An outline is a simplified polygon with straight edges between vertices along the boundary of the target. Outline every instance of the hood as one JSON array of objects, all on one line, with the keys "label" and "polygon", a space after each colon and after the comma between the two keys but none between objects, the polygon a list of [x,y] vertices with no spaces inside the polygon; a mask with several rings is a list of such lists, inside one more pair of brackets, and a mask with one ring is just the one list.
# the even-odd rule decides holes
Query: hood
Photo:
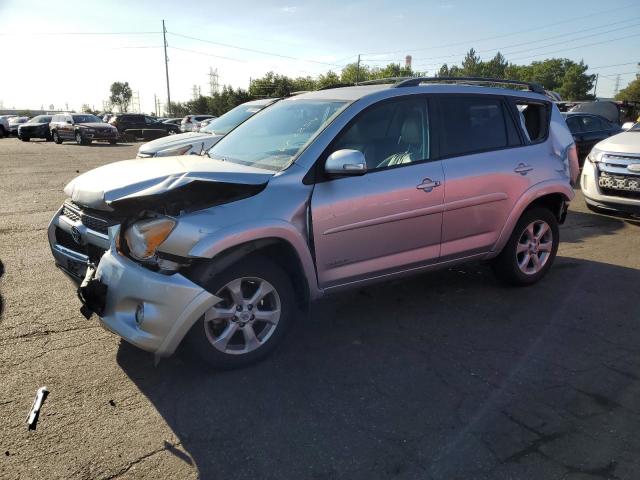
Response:
[{"label": "hood", "polygon": [[212,135],[207,133],[191,132],[162,137],[144,144],[140,146],[139,151],[141,153],[154,154],[158,152],[158,151],[181,147],[187,145],[200,143],[209,139]]},{"label": "hood", "polygon": [[640,131],[627,131],[608,138],[595,145],[595,148],[604,151],[616,153],[640,154]]},{"label": "hood", "polygon": [[275,172],[194,155],[186,155],[171,157],[129,160],[113,163],[91,170],[75,178],[64,189],[65,193],[76,203],[93,209],[113,211],[113,204],[119,202],[126,203],[132,199],[147,198],[155,198],[191,184],[228,184],[258,186],[266,184]]}]

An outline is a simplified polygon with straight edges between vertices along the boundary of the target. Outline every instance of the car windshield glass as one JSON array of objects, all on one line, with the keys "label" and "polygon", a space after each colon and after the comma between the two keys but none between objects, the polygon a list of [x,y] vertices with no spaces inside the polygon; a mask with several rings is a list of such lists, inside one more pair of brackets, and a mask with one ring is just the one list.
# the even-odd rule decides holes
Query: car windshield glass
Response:
[{"label": "car windshield glass", "polygon": [[225,135],[234,128],[265,107],[261,106],[240,105],[224,114],[216,119],[212,120],[209,124],[202,128],[200,131],[214,134]]},{"label": "car windshield glass", "polygon": [[212,158],[269,170],[278,171],[285,169],[314,136],[320,131],[348,104],[344,101],[326,100],[291,99],[281,101],[270,107],[263,110],[240,125],[210,149],[207,153]]},{"label": "car windshield glass", "polygon": [[73,115],[73,119],[74,123],[102,123],[102,120],[96,116],[92,115]]}]

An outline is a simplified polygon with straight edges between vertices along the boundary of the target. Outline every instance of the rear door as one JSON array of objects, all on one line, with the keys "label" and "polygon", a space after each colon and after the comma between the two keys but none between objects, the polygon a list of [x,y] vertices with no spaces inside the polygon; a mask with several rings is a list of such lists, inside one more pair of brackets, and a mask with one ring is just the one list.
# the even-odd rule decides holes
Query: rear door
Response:
[{"label": "rear door", "polygon": [[417,95],[381,102],[366,109],[339,134],[320,162],[323,167],[326,156],[335,151],[343,149],[355,149],[364,153],[368,170],[364,175],[339,178],[323,178],[315,185],[311,205],[314,244],[319,282],[323,289],[415,268],[438,261],[440,253],[440,238],[444,187],[441,161],[431,161],[431,150],[428,101],[426,97]]},{"label": "rear door", "polygon": [[503,97],[490,95],[438,95],[437,99],[438,111],[436,128],[438,132],[439,148],[446,183],[442,231],[441,261],[470,256],[489,251],[497,240],[515,202],[531,185],[531,172],[535,167],[533,159],[536,147],[523,146],[524,141],[516,126],[514,109]]}]

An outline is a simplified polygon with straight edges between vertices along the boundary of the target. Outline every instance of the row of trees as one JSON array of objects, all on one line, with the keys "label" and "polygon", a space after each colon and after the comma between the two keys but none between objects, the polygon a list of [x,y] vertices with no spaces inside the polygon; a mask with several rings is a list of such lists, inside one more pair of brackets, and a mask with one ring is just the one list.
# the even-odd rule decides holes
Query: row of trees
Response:
[{"label": "row of trees", "polygon": [[[312,90],[339,85],[351,85],[357,82],[392,77],[417,76],[426,76],[428,72],[419,72],[398,64],[389,64],[384,67],[373,67],[362,64],[353,63],[345,66],[340,73],[329,71],[314,78],[310,76],[294,78],[272,72],[251,81],[249,90],[224,87],[222,91],[211,96],[200,96],[188,102],[171,102],[171,115],[179,117],[192,113],[219,115],[240,104],[255,98],[286,96],[294,92]],[[469,76],[519,80],[539,83],[549,90],[557,92],[565,100],[586,100],[593,99],[592,92],[596,75],[587,74],[588,67],[583,61],[577,62],[563,58],[554,58],[541,61],[535,61],[527,65],[518,65],[511,63],[500,53],[484,62],[474,49],[470,49],[459,66],[445,64],[432,76],[449,77]],[[131,90],[128,83],[115,82],[111,88],[111,102],[121,108],[126,108],[131,98]],[[635,88],[633,83],[619,93],[619,99],[640,101],[640,80],[636,79]]]}]

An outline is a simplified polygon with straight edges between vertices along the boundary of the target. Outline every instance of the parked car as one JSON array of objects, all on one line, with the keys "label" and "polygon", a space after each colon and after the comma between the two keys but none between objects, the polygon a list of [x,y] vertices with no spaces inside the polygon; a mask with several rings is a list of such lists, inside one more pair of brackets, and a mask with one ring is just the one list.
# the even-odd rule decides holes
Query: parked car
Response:
[{"label": "parked car", "polygon": [[201,121],[215,117],[211,115],[187,115],[182,119],[180,127],[181,132],[197,131],[200,125]]},{"label": "parked car", "polygon": [[18,134],[18,128],[20,124],[26,123],[29,119],[28,117],[10,117],[8,120],[9,130],[9,134],[17,136]]},{"label": "parked car", "polygon": [[7,136],[8,136],[10,131],[8,119],[2,116],[0,116],[0,138]]},{"label": "parked car", "polygon": [[176,125],[179,127],[181,123],[182,119],[182,117],[178,118],[169,118],[161,121],[164,123],[166,123]]},{"label": "parked car", "polygon": [[581,186],[584,198],[588,207],[594,211],[628,214],[640,219],[640,124],[636,124],[629,130],[606,139],[596,144],[588,156],[582,170],[581,179]]},{"label": "parked car", "polygon": [[133,160],[108,164],[77,177],[64,190],[69,198],[51,220],[48,234],[56,264],[80,284],[79,293],[86,317],[96,312],[105,328],[160,357],[172,354],[180,343],[214,367],[238,367],[260,359],[273,349],[307,302],[333,292],[473,260],[490,260],[499,278],[514,285],[530,285],[540,280],[551,268],[559,243],[558,224],[563,222],[578,173],[574,141],[560,113],[538,85],[515,83],[531,91],[455,84],[431,85],[447,79],[409,78],[398,82],[321,90],[278,101],[230,131],[204,155]]},{"label": "parked car", "polygon": [[195,127],[193,131],[197,131],[198,132],[211,123],[216,118],[209,118],[211,119],[206,119],[199,122],[199,125],[196,130]]},{"label": "parked car", "polygon": [[584,162],[584,160],[595,144],[604,139],[622,132],[622,128],[618,125],[609,121],[601,116],[583,113],[570,113],[563,113],[563,115],[572,134],[577,147],[578,155],[581,167]]},{"label": "parked car", "polygon": [[39,115],[29,120],[25,123],[19,125],[17,135],[23,141],[28,142],[32,138],[41,138],[51,142],[52,138],[49,126],[52,119],[52,115]]},{"label": "parked car", "polygon": [[136,138],[142,138],[146,139],[175,134],[181,132],[178,126],[162,122],[152,117],[140,114],[123,113],[125,114],[115,114],[109,121],[110,124],[116,127],[121,135],[127,133]]},{"label": "parked car", "polygon": [[238,125],[262,109],[274,103],[278,99],[262,99],[244,103],[217,118],[212,119],[211,123],[197,132],[189,132],[154,140],[140,146],[137,157],[142,158],[192,154],[200,154],[210,148],[225,135]]},{"label": "parked car", "polygon": [[49,126],[52,139],[56,144],[60,144],[66,140],[73,140],[79,145],[84,145],[89,144],[95,140],[107,141],[111,144],[117,143],[118,137],[118,133],[116,128],[102,121],[102,119],[94,115],[90,114],[65,113],[53,115]]}]

